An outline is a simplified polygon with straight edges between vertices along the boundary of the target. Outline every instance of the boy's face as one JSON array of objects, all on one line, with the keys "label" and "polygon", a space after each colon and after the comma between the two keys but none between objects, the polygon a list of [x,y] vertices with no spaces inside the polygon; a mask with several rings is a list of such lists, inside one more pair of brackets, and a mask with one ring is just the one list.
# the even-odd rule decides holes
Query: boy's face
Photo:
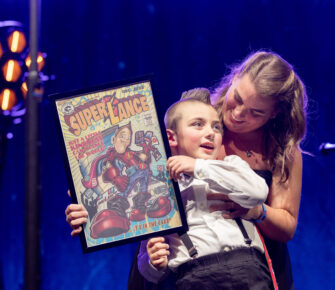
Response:
[{"label": "boy's face", "polygon": [[189,103],[181,104],[177,111],[180,112],[182,116],[178,122],[175,134],[176,142],[176,148],[179,155],[186,155],[194,158],[209,159],[216,159],[222,142],[222,126],[216,111],[212,106],[196,102],[198,103]]}]

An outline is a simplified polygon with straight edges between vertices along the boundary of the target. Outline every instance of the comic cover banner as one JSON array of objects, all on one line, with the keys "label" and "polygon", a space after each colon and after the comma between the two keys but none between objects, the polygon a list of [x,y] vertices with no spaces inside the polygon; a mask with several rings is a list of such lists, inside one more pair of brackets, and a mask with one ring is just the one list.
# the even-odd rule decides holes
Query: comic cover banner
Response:
[{"label": "comic cover banner", "polygon": [[180,211],[182,207],[176,197],[176,187],[168,177],[166,170],[167,157],[163,138],[157,114],[150,80],[118,87],[85,93],[63,98],[56,98],[55,103],[65,147],[67,161],[70,171],[77,202],[83,204],[89,214],[88,221],[84,228],[84,251],[94,250],[102,245],[112,245],[116,242],[123,242],[132,241],[136,238],[145,239],[149,234],[165,232],[169,230],[178,229],[184,226]]}]

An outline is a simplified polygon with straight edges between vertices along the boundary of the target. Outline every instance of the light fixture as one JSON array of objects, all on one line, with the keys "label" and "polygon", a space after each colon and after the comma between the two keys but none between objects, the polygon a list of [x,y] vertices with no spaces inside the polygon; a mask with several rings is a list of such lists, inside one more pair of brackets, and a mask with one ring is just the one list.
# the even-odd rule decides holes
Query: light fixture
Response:
[{"label": "light fixture", "polygon": [[15,31],[11,32],[7,38],[7,41],[8,47],[12,53],[22,53],[23,51],[26,47],[26,38],[23,32],[18,30],[13,30]]},{"label": "light fixture", "polygon": [[2,56],[3,55],[3,51],[1,43],[0,44],[0,60]]},{"label": "light fixture", "polygon": [[0,94],[0,98],[1,110],[3,111],[7,111],[11,110],[16,103],[16,95],[14,91],[7,88],[6,88],[2,90]]},{"label": "light fixture", "polygon": [[[39,72],[42,70],[45,64],[45,56],[47,56],[43,53],[39,52],[37,56],[37,68]],[[30,56],[29,54],[25,60],[25,63],[28,69],[30,68],[31,60]]]},{"label": "light fixture", "polygon": [[17,60],[9,59],[2,67],[3,74],[4,78],[7,82],[17,82],[22,73],[21,67],[18,61]]},{"label": "light fixture", "polygon": [[24,107],[23,99],[23,95],[21,91],[21,86],[25,78],[25,74],[28,70],[25,65],[24,60],[28,53],[28,47],[22,24],[15,21],[0,21],[0,113],[6,111],[10,111],[17,105],[21,104],[21,107]]},{"label": "light fixture", "polygon": [[[31,59],[29,53],[29,46],[27,42],[27,38],[25,34],[25,30],[22,24],[16,21],[0,21],[0,112],[1,122],[10,118],[12,119],[13,124],[17,124],[20,117],[24,115],[26,111],[25,100],[27,98],[28,90],[28,73],[31,63]],[[37,67],[40,83],[50,79],[43,74],[42,70],[45,65],[46,54],[39,52],[37,55]],[[41,85],[33,89],[35,97],[41,98],[44,92],[44,87]]]},{"label": "light fixture", "polygon": [[26,98],[28,92],[28,88],[27,83],[25,80],[22,84],[20,90],[21,88],[21,92],[24,98]]}]

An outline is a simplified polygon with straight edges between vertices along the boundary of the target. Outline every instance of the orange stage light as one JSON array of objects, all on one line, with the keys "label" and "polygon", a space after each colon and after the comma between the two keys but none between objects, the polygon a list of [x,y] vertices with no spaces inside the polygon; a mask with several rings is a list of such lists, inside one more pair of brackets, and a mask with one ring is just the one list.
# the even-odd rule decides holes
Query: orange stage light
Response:
[{"label": "orange stage light", "polygon": [[24,33],[17,30],[15,30],[8,36],[7,40],[8,46],[11,52],[16,53],[20,53],[23,51],[26,46],[26,39]]},{"label": "orange stage light", "polygon": [[2,56],[3,55],[3,51],[1,43],[0,44],[0,60]]},{"label": "orange stage light", "polygon": [[28,91],[27,83],[25,82],[23,82],[21,86],[21,91],[24,98],[26,98]]},{"label": "orange stage light", "polygon": [[[39,51],[37,58],[37,64],[38,68],[37,66],[38,71],[41,71],[45,64],[45,58],[44,58],[42,53],[40,52]],[[28,55],[25,61],[26,66],[29,68],[31,63],[31,60],[30,55]]]},{"label": "orange stage light", "polygon": [[4,64],[2,68],[3,74],[4,77],[7,82],[16,82],[19,78],[21,75],[22,71],[18,61],[11,59]]},{"label": "orange stage light", "polygon": [[15,92],[11,90],[6,88],[0,94],[0,98],[1,110],[5,111],[6,110],[11,110],[12,108],[16,103],[16,97]]}]

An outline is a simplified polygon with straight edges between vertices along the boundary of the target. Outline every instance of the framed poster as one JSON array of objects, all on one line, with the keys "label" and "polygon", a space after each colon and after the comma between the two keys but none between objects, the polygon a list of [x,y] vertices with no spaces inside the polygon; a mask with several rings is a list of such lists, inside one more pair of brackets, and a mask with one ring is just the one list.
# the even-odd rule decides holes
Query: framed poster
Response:
[{"label": "framed poster", "polygon": [[151,77],[142,77],[136,79],[114,83],[88,89],[58,94],[50,96],[57,120],[59,135],[62,145],[66,172],[73,202],[81,204],[85,207],[89,214],[88,221],[83,227],[81,235],[82,248],[85,253],[142,239],[155,235],[165,235],[174,232],[183,232],[187,229],[187,225],[179,191],[178,185],[169,179],[166,169],[166,162],[170,152],[162,119],[164,115],[157,110],[158,106],[153,91]]}]

